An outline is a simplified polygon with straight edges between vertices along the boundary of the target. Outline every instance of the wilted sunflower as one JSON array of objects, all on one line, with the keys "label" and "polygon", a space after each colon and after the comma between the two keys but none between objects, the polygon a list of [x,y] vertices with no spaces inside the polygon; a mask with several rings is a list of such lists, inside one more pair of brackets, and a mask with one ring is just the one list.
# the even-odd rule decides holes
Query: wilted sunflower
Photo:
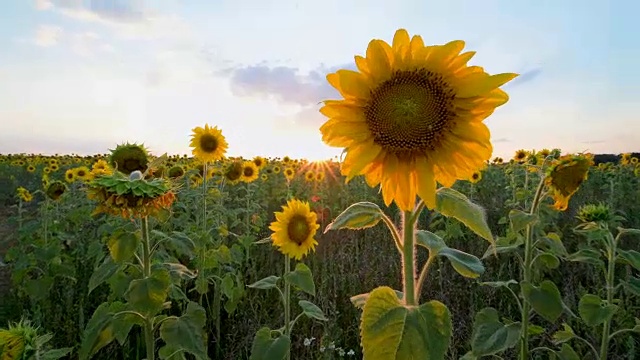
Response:
[{"label": "wilted sunflower", "polygon": [[115,169],[123,174],[128,175],[135,171],[145,172],[146,171],[149,161],[147,150],[141,145],[128,143],[126,144],[118,145],[115,149],[111,150],[111,155],[109,159],[110,165]]},{"label": "wilted sunflower", "polygon": [[305,180],[308,182],[310,182],[314,180],[315,178],[315,173],[312,171],[307,171],[305,174]]},{"label": "wilted sunflower", "polygon": [[259,169],[253,161],[245,161],[242,166],[242,172],[241,181],[248,183],[255,181],[259,176]]},{"label": "wilted sunflower", "polygon": [[170,178],[177,178],[183,176],[185,172],[183,167],[181,166],[176,166],[178,165],[171,167],[168,172],[169,179]]},{"label": "wilted sunflower", "polygon": [[287,167],[289,168],[285,168],[283,172],[284,175],[286,180],[289,181],[293,180],[294,176],[295,176],[295,172],[293,168]]},{"label": "wilted sunflower", "polygon": [[578,189],[584,180],[586,180],[589,169],[593,163],[592,156],[578,155],[566,155],[561,157],[553,163],[548,170],[545,182],[548,187],[553,191],[553,197],[555,201],[554,208],[561,211],[566,210],[570,198]]},{"label": "wilted sunflower", "polygon": [[239,161],[234,161],[228,164],[224,172],[224,176],[227,182],[234,184],[240,181],[243,175],[243,163]]},{"label": "wilted sunflower", "polygon": [[316,213],[311,211],[308,203],[294,199],[288,201],[286,205],[282,207],[284,211],[275,213],[276,221],[272,222],[269,229],[273,231],[271,238],[274,246],[277,246],[280,252],[287,256],[300,260],[304,256],[315,249],[317,242],[314,237],[319,226]]},{"label": "wilted sunflower", "polygon": [[75,173],[73,169],[68,169],[65,173],[65,180],[69,183],[71,183],[75,181],[76,179]]},{"label": "wilted sunflower", "polygon": [[193,129],[192,139],[190,145],[193,148],[192,153],[196,158],[204,162],[213,162],[224,158],[228,145],[225,138],[217,127],[211,127],[207,124],[205,124],[205,128],[197,127]]},{"label": "wilted sunflower", "polygon": [[479,182],[482,178],[482,173],[478,171],[479,172],[474,172],[470,178],[469,181],[474,184]]},{"label": "wilted sunflower", "polygon": [[65,184],[63,182],[59,181],[53,181],[46,186],[45,194],[52,200],[56,201],[57,200],[63,195],[67,188]]},{"label": "wilted sunflower", "polygon": [[392,46],[381,40],[373,40],[369,43],[365,57],[356,56],[355,61],[359,71],[340,70],[327,76],[329,83],[338,90],[344,99],[326,101],[320,111],[330,119],[320,128],[325,144],[345,148],[346,153],[341,170],[348,180],[362,173],[370,187],[380,185],[386,206],[394,200],[401,210],[412,210],[418,194],[430,209],[436,206],[436,182],[448,187],[459,179],[466,179],[483,166],[492,153],[489,130],[482,121],[494,112],[495,108],[508,102],[508,95],[498,88],[518,75],[512,74],[489,75],[479,66],[466,66],[475,52],[460,53],[464,46],[464,41],[453,41],[443,45],[425,46],[420,36],[410,37],[406,30],[400,29],[395,34]]}]

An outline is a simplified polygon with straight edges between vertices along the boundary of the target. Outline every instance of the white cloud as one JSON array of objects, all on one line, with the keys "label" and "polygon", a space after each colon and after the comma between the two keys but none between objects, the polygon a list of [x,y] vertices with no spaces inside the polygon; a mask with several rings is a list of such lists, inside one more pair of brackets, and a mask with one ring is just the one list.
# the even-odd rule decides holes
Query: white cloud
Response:
[{"label": "white cloud", "polygon": [[36,0],[35,5],[36,9],[40,11],[47,10],[53,7],[53,5],[51,1],[49,0]]},{"label": "white cloud", "polygon": [[45,25],[41,25],[37,28],[33,42],[38,46],[45,47],[49,47],[57,45],[63,33],[63,29],[59,26]]}]

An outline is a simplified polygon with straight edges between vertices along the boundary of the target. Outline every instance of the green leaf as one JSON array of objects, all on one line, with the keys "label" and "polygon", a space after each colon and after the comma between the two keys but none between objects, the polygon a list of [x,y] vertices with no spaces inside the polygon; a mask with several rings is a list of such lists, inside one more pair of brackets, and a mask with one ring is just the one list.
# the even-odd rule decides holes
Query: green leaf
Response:
[{"label": "green leaf", "polygon": [[560,260],[554,255],[550,253],[546,252],[547,253],[541,253],[537,255],[535,259],[535,263],[543,266],[548,269],[554,269],[558,268],[560,264]]},{"label": "green leaf", "polygon": [[608,320],[610,320],[619,307],[613,304],[609,305],[596,295],[590,294],[585,294],[579,301],[578,309],[580,316],[585,323],[590,326],[596,326],[601,324]]},{"label": "green leaf", "polygon": [[[366,293],[357,295],[351,297],[350,300],[355,307],[359,309],[363,308],[368,298],[370,293]],[[399,301],[403,301],[403,293],[399,291],[395,290],[394,291]]]},{"label": "green leaf", "polygon": [[170,317],[163,321],[160,327],[160,337],[165,341],[166,345],[159,350],[160,357],[164,359],[177,351],[184,351],[194,355],[197,359],[208,360],[204,328],[206,320],[206,314],[204,308],[197,303],[193,302],[189,302],[185,312],[181,317]]},{"label": "green leaf", "polygon": [[112,319],[112,315],[109,310],[109,303],[102,303],[95,311],[87,324],[83,334],[78,355],[80,360],[88,360],[94,354],[103,347],[107,345],[114,340],[113,329],[109,325]]},{"label": "green leaf", "polygon": [[72,347],[67,347],[65,348],[61,348],[48,350],[40,353],[38,357],[39,360],[56,360],[64,357],[68,355],[73,349]]},{"label": "green leaf", "polygon": [[526,227],[534,224],[538,221],[538,217],[517,209],[512,209],[508,215],[509,217],[511,230],[516,233],[517,233],[527,228]]},{"label": "green leaf", "polygon": [[598,266],[603,266],[603,262],[601,259],[601,255],[599,251],[592,249],[582,249],[574,253],[568,255],[567,260],[574,262],[579,262],[586,263]]},{"label": "green leaf", "polygon": [[27,279],[23,284],[27,293],[32,300],[37,301],[43,300],[48,298],[52,287],[54,282],[52,276],[45,276],[35,279]]},{"label": "green leaf", "polygon": [[640,296],[640,279],[635,277],[629,277],[629,281],[624,284],[625,285],[625,289],[632,294],[638,296]]},{"label": "green leaf", "polygon": [[254,341],[252,346],[250,360],[280,360],[284,359],[290,349],[291,341],[288,335],[280,334],[276,338],[272,337],[272,330],[267,327],[260,328],[254,337]]},{"label": "green leaf", "polygon": [[93,290],[106,281],[117,272],[120,267],[120,265],[113,262],[112,257],[105,257],[104,261],[99,267],[95,269],[90,278],[88,284],[88,293],[90,294]]},{"label": "green leaf", "polygon": [[556,233],[550,232],[540,239],[540,243],[536,247],[545,247],[554,254],[558,256],[565,256],[568,254],[566,249],[563,244],[560,236]]},{"label": "green leaf", "polygon": [[437,211],[445,216],[454,218],[467,226],[471,230],[479,236],[483,238],[493,245],[495,244],[493,236],[487,223],[485,210],[482,207],[470,201],[466,196],[455,190],[443,186],[436,191],[437,201]]},{"label": "green leaf", "polygon": [[256,282],[246,286],[250,288],[261,289],[269,289],[277,287],[277,283],[280,279],[280,277],[279,276],[271,275]]},{"label": "green leaf", "polygon": [[556,345],[559,344],[566,342],[572,339],[576,336],[574,331],[573,330],[568,324],[564,323],[563,324],[563,330],[556,331],[553,335],[553,341]]},{"label": "green leaf", "polygon": [[563,343],[565,344],[562,344],[561,350],[555,352],[559,359],[560,360],[580,360],[582,359],[569,344]]},{"label": "green leaf", "polygon": [[620,250],[619,248],[618,253],[618,258],[623,259],[625,263],[629,264],[630,265],[637,270],[640,270],[640,252],[633,250]]},{"label": "green leaf", "polygon": [[373,227],[382,219],[383,213],[377,204],[369,202],[361,202],[351,205],[346,209],[332,222],[325,228],[324,233],[326,233],[331,230],[350,229],[358,230]]},{"label": "green leaf", "polygon": [[146,278],[133,280],[124,296],[134,310],[146,316],[152,316],[161,310],[169,292],[170,283],[170,276],[168,270],[161,268],[157,268],[152,271],[151,276]]},{"label": "green leaf", "polygon": [[459,250],[447,247],[443,239],[431,232],[423,230],[418,230],[416,234],[416,243],[427,248],[430,252],[430,256],[442,256],[448,259],[454,270],[464,277],[471,278],[476,278],[483,274],[485,269],[481,261],[476,256],[463,252]]},{"label": "green leaf", "polygon": [[122,311],[129,310],[129,306],[121,302],[115,302],[109,305],[109,312],[113,315],[110,324],[108,325],[112,330],[114,337],[122,347],[124,344],[133,325],[142,325],[142,319],[136,315],[127,313],[123,314],[117,314]]},{"label": "green leaf", "polygon": [[537,287],[529,283],[521,283],[522,290],[526,301],[530,303],[532,307],[537,313],[550,322],[553,322],[559,318],[563,311],[564,307],[560,293],[556,285],[552,282],[548,280],[545,280]]},{"label": "green leaf", "polygon": [[312,273],[308,266],[303,263],[297,263],[294,271],[290,272],[284,276],[284,280],[288,283],[295,286],[305,292],[315,297],[315,286],[313,278]]},{"label": "green leaf", "polygon": [[125,231],[119,231],[112,235],[108,240],[107,245],[111,256],[114,261],[115,262],[120,264],[130,260],[133,256],[139,245],[141,240],[140,239],[139,234]]},{"label": "green leaf", "polygon": [[308,301],[304,300],[300,300],[298,303],[299,305],[303,310],[303,312],[307,317],[312,318],[323,321],[327,321],[328,320],[325,316],[320,308],[314,304]]},{"label": "green leaf", "polygon": [[530,336],[536,336],[544,333],[545,331],[546,330],[542,327],[537,325],[529,325],[528,328],[528,332]]},{"label": "green leaf", "polygon": [[440,302],[434,300],[416,307],[406,307],[401,304],[393,290],[388,287],[378,287],[371,292],[363,310],[361,321],[361,342],[365,359],[372,360],[413,359],[416,354],[420,354],[421,359],[443,359],[448,348],[452,334],[452,325],[449,311],[445,305]]},{"label": "green leaf", "polygon": [[504,287],[508,288],[511,285],[516,285],[519,283],[511,278],[510,280],[504,281],[481,282],[478,284],[485,286],[489,286],[495,288]]},{"label": "green leaf", "polygon": [[489,307],[483,309],[476,313],[472,335],[471,344],[473,355],[477,357],[486,356],[502,352],[516,345],[519,341],[521,329],[521,324],[517,322],[506,325],[499,320],[499,315],[496,309]]}]

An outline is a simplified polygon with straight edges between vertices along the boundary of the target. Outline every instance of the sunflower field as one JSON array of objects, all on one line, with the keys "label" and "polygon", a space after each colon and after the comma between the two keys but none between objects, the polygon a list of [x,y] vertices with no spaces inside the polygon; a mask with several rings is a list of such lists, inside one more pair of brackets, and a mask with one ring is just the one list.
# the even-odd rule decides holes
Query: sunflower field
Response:
[{"label": "sunflower field", "polygon": [[315,162],[291,157],[231,157],[223,129],[208,124],[192,129],[191,156],[154,154],[138,143],[121,143],[104,154],[86,155],[0,154],[0,360],[19,359],[372,359],[637,359],[640,340],[640,153],[618,155],[564,154],[559,149],[518,150],[511,159],[493,158],[488,128],[482,122],[509,99],[500,88],[517,74],[488,75],[479,66],[466,66],[473,52],[462,53],[463,41],[426,47],[420,37],[398,30],[391,44],[373,39],[364,56],[355,56],[358,71],[340,70],[326,77],[343,98],[325,101],[320,111],[329,119],[320,129],[325,144],[344,149],[345,158]]}]

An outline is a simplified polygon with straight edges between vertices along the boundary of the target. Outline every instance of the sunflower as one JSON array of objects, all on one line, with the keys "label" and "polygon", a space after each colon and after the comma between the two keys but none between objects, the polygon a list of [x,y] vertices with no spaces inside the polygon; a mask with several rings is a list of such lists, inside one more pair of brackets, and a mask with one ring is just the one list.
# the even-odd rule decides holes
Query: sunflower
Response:
[{"label": "sunflower", "polygon": [[289,257],[299,260],[311,251],[315,250],[315,246],[318,244],[314,237],[319,226],[316,213],[311,211],[308,203],[295,199],[287,201],[287,205],[282,207],[284,211],[275,213],[276,221],[272,222],[269,228],[273,233],[271,236],[274,246],[277,246],[280,252]]},{"label": "sunflower", "polygon": [[402,211],[413,209],[418,194],[430,209],[436,207],[436,182],[449,188],[456,180],[468,178],[490,158],[492,151],[489,130],[482,121],[494,112],[495,108],[508,102],[508,95],[498,88],[518,75],[514,74],[489,75],[479,66],[466,66],[475,52],[460,53],[464,46],[464,41],[453,41],[443,45],[425,46],[420,36],[410,37],[406,30],[400,29],[395,34],[392,46],[381,40],[373,40],[369,43],[365,57],[356,56],[355,61],[359,71],[340,70],[327,76],[329,83],[338,90],[344,99],[326,101],[320,111],[330,119],[320,128],[324,142],[331,146],[345,148],[346,153],[341,170],[347,181],[360,174],[364,175],[369,186],[381,185],[384,202],[388,206],[394,200]]},{"label": "sunflower", "polygon": [[257,157],[254,157],[252,161],[253,161],[256,166],[260,169],[266,165],[266,163],[265,159],[259,156],[255,156]]},{"label": "sunflower", "polygon": [[629,164],[632,156],[631,153],[624,153],[620,155],[620,163],[621,165],[625,165]]},{"label": "sunflower", "polygon": [[85,181],[89,180],[93,177],[88,167],[84,166],[81,166],[74,169],[75,179],[77,179]]},{"label": "sunflower", "polygon": [[72,183],[76,180],[76,176],[74,170],[72,169],[68,169],[65,173],[65,179],[68,183]]},{"label": "sunflower", "polygon": [[320,171],[315,174],[315,181],[320,182],[322,182],[325,178],[325,173],[322,171]]},{"label": "sunflower", "polygon": [[267,181],[268,179],[268,175],[266,174],[262,174],[261,176],[261,180],[263,181]]},{"label": "sunflower", "polygon": [[126,144],[118,145],[115,149],[111,150],[111,155],[109,159],[110,165],[115,169],[123,174],[128,175],[135,171],[145,172],[146,171],[149,161],[147,150],[141,145],[128,143]]},{"label": "sunflower", "polygon": [[638,164],[639,160],[637,157],[631,157],[630,162],[630,163],[636,165],[634,164]]},{"label": "sunflower", "polygon": [[63,182],[59,181],[54,181],[47,185],[46,187],[45,194],[52,200],[56,201],[57,200],[63,195],[67,188],[65,184]]},{"label": "sunflower", "polygon": [[308,182],[310,182],[314,180],[315,178],[315,173],[312,171],[310,170],[305,173],[305,180]]},{"label": "sunflower", "polygon": [[515,154],[513,159],[519,163],[523,163],[527,157],[528,156],[528,152],[526,150],[520,149],[521,150],[517,150]]},{"label": "sunflower", "polygon": [[204,162],[213,162],[224,158],[228,145],[225,138],[217,127],[211,127],[207,124],[205,124],[205,128],[197,127],[193,129],[192,139],[190,145],[193,148],[192,153],[196,158]]},{"label": "sunflower", "polygon": [[272,172],[277,174],[281,172],[281,170],[280,166],[275,166],[272,168]]},{"label": "sunflower", "polygon": [[482,178],[482,173],[478,171],[479,172],[474,172],[470,178],[469,181],[474,184],[479,182]]},{"label": "sunflower", "polygon": [[31,165],[28,165],[26,169],[29,173],[31,173],[35,172],[36,169],[35,166]]},{"label": "sunflower", "polygon": [[91,172],[93,176],[109,175],[113,172],[109,165],[107,161],[100,159],[95,162],[92,166],[92,168]]},{"label": "sunflower", "polygon": [[243,175],[243,163],[239,161],[235,161],[230,163],[227,167],[224,172],[224,176],[227,182],[234,184],[240,181]]},{"label": "sunflower", "polygon": [[177,178],[183,176],[185,172],[183,167],[181,166],[176,165],[176,166],[171,167],[168,172],[169,179],[170,178]]},{"label": "sunflower", "polygon": [[46,174],[52,173],[51,172],[51,171],[50,167],[44,167],[43,169],[43,173]]},{"label": "sunflower", "polygon": [[33,196],[26,188],[22,187],[18,187],[16,191],[17,192],[17,196],[23,201],[26,202],[30,202],[33,200]]},{"label": "sunflower", "polygon": [[242,165],[242,172],[241,181],[245,182],[246,183],[250,183],[256,180],[259,176],[259,169],[253,161],[245,161]]},{"label": "sunflower", "polygon": [[573,194],[577,191],[582,182],[586,180],[589,168],[593,165],[593,160],[591,156],[579,155],[565,155],[556,160],[549,169],[545,181],[546,184],[553,192],[552,196],[555,201],[554,208],[558,210],[563,211],[567,209],[569,200]]},{"label": "sunflower", "polygon": [[285,177],[286,180],[289,181],[293,180],[293,179],[295,175],[295,171],[293,168],[289,167],[288,167],[284,169],[283,173]]},{"label": "sunflower", "polygon": [[550,154],[551,156],[551,151],[548,149],[542,149],[538,154],[543,160],[547,158]]},{"label": "sunflower", "polygon": [[282,162],[284,165],[285,163],[285,165],[290,163],[291,162],[291,158],[289,156],[284,156],[286,157],[283,157]]}]

